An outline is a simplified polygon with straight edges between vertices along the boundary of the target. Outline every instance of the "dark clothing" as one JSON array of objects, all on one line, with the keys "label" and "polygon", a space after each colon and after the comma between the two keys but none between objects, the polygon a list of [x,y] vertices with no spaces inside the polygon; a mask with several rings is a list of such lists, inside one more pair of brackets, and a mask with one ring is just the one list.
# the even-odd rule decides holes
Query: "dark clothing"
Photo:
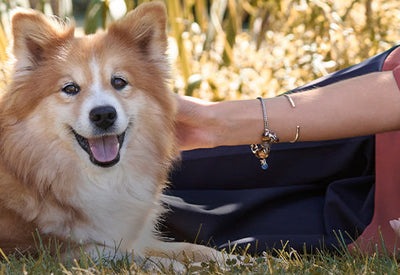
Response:
[{"label": "dark clothing", "polygon": [[[322,248],[332,249],[339,246],[338,240],[348,244],[357,238],[371,221],[374,207],[375,157],[375,142],[374,135],[354,138],[317,142],[305,142],[273,144],[271,154],[267,161],[270,167],[265,171],[261,169],[259,161],[251,152],[249,146],[238,146],[196,150],[184,152],[181,165],[171,175],[172,188],[166,192],[167,198],[167,205],[171,210],[165,222],[164,234],[178,240],[208,244],[221,248],[226,248],[235,243],[245,246],[251,242],[250,252],[259,252],[272,248],[280,248],[288,241],[288,245],[302,252],[305,244],[308,250],[315,248]],[[334,73],[289,92],[300,92],[304,90],[324,86],[345,79],[381,70],[385,60],[392,49],[349,68]]]}]

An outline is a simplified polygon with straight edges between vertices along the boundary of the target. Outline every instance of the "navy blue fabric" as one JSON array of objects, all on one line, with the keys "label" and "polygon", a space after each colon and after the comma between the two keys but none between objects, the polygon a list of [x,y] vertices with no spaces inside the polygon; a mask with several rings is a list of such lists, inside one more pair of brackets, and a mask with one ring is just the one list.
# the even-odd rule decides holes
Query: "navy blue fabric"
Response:
[{"label": "navy blue fabric", "polygon": [[[273,248],[279,248],[288,241],[290,246],[298,250],[320,248],[331,249],[338,246],[338,233],[342,236],[341,240],[348,244],[360,234],[372,219],[374,199],[374,136],[315,142],[281,143],[273,145],[271,154],[268,160],[269,168],[265,171],[260,168],[259,161],[252,155],[249,146],[237,146],[195,150],[182,153],[182,161],[171,174],[171,188],[165,194],[165,201],[170,210],[162,228],[164,235],[179,241],[186,241],[207,244],[220,248],[228,248],[235,243],[244,246],[250,243],[250,252],[256,253]],[[384,60],[393,49],[348,68],[329,75],[290,92],[298,92],[315,87],[327,85],[348,78],[381,70]]]}]

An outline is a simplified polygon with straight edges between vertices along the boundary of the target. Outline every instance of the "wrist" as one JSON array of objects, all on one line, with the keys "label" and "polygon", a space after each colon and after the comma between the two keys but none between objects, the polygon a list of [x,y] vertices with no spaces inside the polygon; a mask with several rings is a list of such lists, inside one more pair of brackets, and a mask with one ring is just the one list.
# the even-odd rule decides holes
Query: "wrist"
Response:
[{"label": "wrist", "polygon": [[223,102],[211,102],[206,105],[203,105],[201,109],[203,121],[202,124],[204,125],[205,133],[205,138],[206,146],[210,148],[216,147],[218,146],[225,145],[222,138],[221,133],[223,130],[224,124],[222,111],[222,107]]},{"label": "wrist", "polygon": [[242,100],[238,101],[225,101],[213,104],[209,106],[207,111],[209,132],[210,132],[210,141],[213,146],[232,145],[245,145],[254,143],[255,141],[259,141],[263,132],[263,119],[261,107],[258,100]]}]

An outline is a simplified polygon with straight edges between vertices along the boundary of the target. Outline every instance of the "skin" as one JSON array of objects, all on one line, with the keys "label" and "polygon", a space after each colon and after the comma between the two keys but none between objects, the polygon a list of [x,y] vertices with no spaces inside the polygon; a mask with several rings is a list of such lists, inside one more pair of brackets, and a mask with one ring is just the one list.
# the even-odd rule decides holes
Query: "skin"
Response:
[{"label": "skin", "polygon": [[[287,98],[282,96],[273,98],[264,99],[268,118],[268,128],[276,133],[282,143],[295,139],[296,125],[300,125],[300,134],[299,141],[308,141],[325,140],[358,136],[372,134],[400,129],[400,92],[392,71],[371,73],[339,82],[326,86],[291,95],[296,107],[292,108]],[[187,150],[201,148],[210,148],[223,145],[240,145],[256,143],[260,142],[264,127],[261,104],[257,99],[213,103],[200,100],[195,98],[178,96],[177,136],[180,150]]]}]

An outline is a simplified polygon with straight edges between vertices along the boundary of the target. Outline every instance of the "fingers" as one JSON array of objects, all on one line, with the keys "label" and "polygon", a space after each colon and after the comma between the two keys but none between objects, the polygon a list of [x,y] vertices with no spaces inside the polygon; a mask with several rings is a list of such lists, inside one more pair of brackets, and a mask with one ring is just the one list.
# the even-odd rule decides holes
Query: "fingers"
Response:
[{"label": "fingers", "polygon": [[176,119],[176,136],[178,141],[178,145],[181,150],[185,150],[210,147],[207,143],[207,138],[209,135],[207,125],[207,112],[206,107],[213,103],[211,103],[197,98],[185,96],[177,95],[178,107],[178,111]]}]

